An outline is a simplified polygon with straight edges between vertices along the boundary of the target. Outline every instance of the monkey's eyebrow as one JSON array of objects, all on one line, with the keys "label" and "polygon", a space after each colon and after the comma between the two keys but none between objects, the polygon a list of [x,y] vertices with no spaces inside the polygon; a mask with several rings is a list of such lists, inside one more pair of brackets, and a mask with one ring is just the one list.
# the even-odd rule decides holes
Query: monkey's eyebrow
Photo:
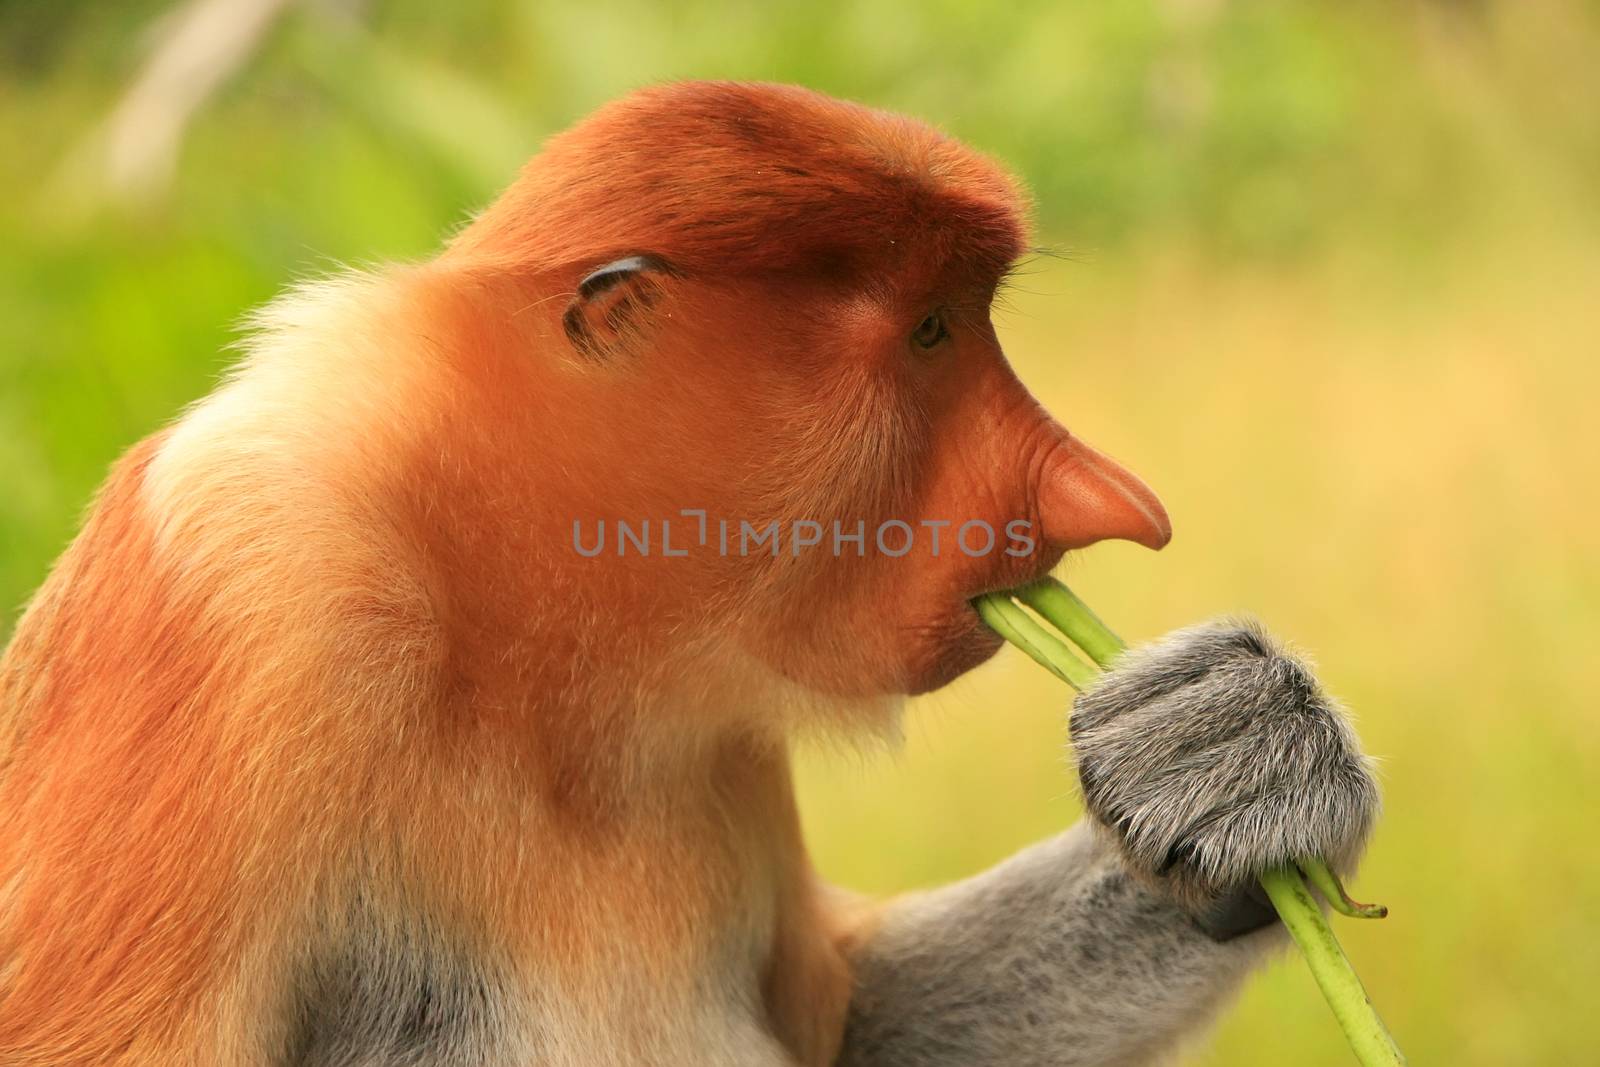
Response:
[{"label": "monkey's eyebrow", "polygon": [[1051,260],[1072,261],[1076,258],[1071,251],[1063,248],[1047,246],[1036,246],[1030,248],[1023,254],[1010,261],[1000,273],[995,283],[994,292],[997,298],[1017,287],[1020,279],[1041,269],[1041,260]]}]

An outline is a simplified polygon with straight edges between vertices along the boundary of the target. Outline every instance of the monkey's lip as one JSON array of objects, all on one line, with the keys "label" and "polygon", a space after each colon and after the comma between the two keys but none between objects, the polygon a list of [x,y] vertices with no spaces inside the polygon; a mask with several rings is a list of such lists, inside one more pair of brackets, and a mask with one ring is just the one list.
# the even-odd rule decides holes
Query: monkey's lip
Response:
[{"label": "monkey's lip", "polygon": [[1058,552],[1038,561],[1024,573],[998,576],[965,593],[949,610],[948,635],[932,656],[938,674],[947,674],[946,682],[988,661],[1005,643],[1004,639],[983,621],[975,606],[975,600],[987,594],[1005,592],[1048,576],[1065,553]]},{"label": "monkey's lip", "polygon": [[925,636],[922,649],[913,667],[907,692],[914,695],[939,688],[990,659],[1004,644],[1004,640],[984,623],[968,598],[952,605],[936,624],[924,630]]},{"label": "monkey's lip", "polygon": [[1006,642],[981,619],[974,605],[979,597],[992,593],[1003,593],[1048,576],[1067,554],[1064,550],[1050,545],[1040,553],[1008,562],[1009,566],[998,567],[981,575],[969,574],[941,596],[928,623],[920,627],[912,662],[910,694],[923,693],[940,687],[991,659]]},{"label": "monkey's lip", "polygon": [[924,658],[919,666],[912,671],[906,690],[908,695],[917,695],[939,689],[991,658],[1005,642],[981,623],[974,614],[974,624],[958,637],[942,642],[940,647]]},{"label": "monkey's lip", "polygon": [[1068,553],[1059,549],[1054,549],[1039,557],[1034,557],[1027,561],[1028,565],[1014,573],[994,575],[988,580],[967,590],[960,599],[960,606],[987,632],[987,627],[978,615],[974,605],[975,601],[984,596],[998,593],[1003,594],[1049,577]]}]

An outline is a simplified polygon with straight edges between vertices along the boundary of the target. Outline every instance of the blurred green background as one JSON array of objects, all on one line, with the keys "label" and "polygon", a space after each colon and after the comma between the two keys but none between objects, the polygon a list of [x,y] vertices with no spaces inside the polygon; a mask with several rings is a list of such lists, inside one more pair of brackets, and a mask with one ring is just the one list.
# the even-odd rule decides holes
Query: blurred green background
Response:
[{"label": "blurred green background", "polygon": [[[62,546],[111,458],[210,387],[242,314],[296,279],[348,262],[426,256],[551,133],[631,86],[688,75],[788,80],[927,117],[1004,159],[1035,188],[1043,242],[1062,253],[1032,263],[997,320],[1018,371],[1066,423],[1143,474],[1167,500],[1178,538],[1160,557],[1117,543],[1070,560],[1068,577],[1126,636],[1140,638],[1221,611],[1256,611],[1317,657],[1383,763],[1388,809],[1356,893],[1391,905],[1388,922],[1337,926],[1377,1002],[1415,1063],[1592,1063],[1600,1040],[1600,864],[1595,845],[1600,708],[1586,684],[1600,636],[1600,369],[1600,4],[1578,0],[1326,4],[1201,0],[1111,3],[431,3],[420,0],[287,4],[196,107],[170,159],[144,157],[156,119],[119,101],[174,32],[168,4],[3,0],[0,14],[0,629],[5,631]],[[1009,653],[912,709],[899,754],[807,753],[802,785],[811,838],[826,875],[884,893],[968,875],[1076,817],[1060,687],[1034,666]],[[1240,1006],[1187,1054],[1197,1064],[1346,1064],[1349,1054],[1301,964],[1290,957],[1250,984]]]}]

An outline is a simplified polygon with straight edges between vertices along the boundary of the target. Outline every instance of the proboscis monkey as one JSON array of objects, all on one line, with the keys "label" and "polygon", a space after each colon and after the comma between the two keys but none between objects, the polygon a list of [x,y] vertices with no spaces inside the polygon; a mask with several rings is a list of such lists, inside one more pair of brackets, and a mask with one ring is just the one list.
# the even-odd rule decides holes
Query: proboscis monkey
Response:
[{"label": "proboscis monkey", "polygon": [[680,83],[631,94],[551,141],[502,197],[431,261],[303,285],[259,315],[245,360],[215,392],[117,463],[83,527],[23,616],[0,670],[0,1056],[6,1067],[489,1065],[496,1067],[1121,1064],[1146,1061],[1212,1014],[1277,938],[1250,886],[1260,869],[1302,853],[1353,863],[1376,810],[1373,782],[1341,714],[1304,668],[1248,623],[1186,630],[1132,656],[1079,703],[1072,732],[1089,819],[968,882],[872,907],[826,889],[810,870],[797,823],[787,745],[797,729],[884,731],[902,695],[940,687],[997,649],[967,601],[1048,571],[1066,551],[1116,537],[1160,548],[1170,534],[1163,508],[1139,480],[1050,420],[1007,367],[988,315],[997,286],[1027,245],[1018,189],[997,166],[928,126],[795,87]]}]

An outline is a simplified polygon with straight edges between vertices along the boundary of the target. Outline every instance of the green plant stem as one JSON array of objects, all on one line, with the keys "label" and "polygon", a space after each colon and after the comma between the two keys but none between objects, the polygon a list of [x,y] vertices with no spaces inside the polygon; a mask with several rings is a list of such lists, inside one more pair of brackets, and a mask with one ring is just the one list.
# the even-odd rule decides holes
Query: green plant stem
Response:
[{"label": "green plant stem", "polygon": [[1300,874],[1294,867],[1285,867],[1262,874],[1261,884],[1295,942],[1360,1064],[1377,1066],[1405,1064],[1405,1059],[1389,1033]]},{"label": "green plant stem", "polygon": [[1096,668],[1085,662],[1058,638],[1045,629],[1005,595],[991,594],[978,599],[973,603],[983,621],[1000,635],[1076,690],[1081,690],[1092,683],[1097,674]]},{"label": "green plant stem", "polygon": [[[1302,954],[1362,1067],[1394,1067],[1405,1063],[1307,886],[1304,877],[1310,877],[1332,906],[1344,913],[1361,917],[1382,917],[1388,911],[1377,905],[1364,905],[1351,900],[1324,861],[1317,857],[1262,874],[1261,884]],[[1102,669],[1125,650],[1125,645],[1067,586],[1051,577],[1010,592],[986,594],[973,602],[981,617],[998,633],[1080,692],[1093,682],[1097,669],[1088,665],[1010,599],[1015,595],[1075,643]]]},{"label": "green plant stem", "polygon": [[1085,603],[1063,583],[1056,579],[1048,577],[1016,589],[1015,595],[1064,634],[1081,649],[1101,668],[1108,668],[1113,660],[1125,650],[1125,643],[1101,621]]},{"label": "green plant stem", "polygon": [[1338,878],[1322,859],[1303,859],[1296,862],[1301,872],[1317,889],[1334,909],[1347,916],[1357,918],[1380,919],[1387,916],[1388,908],[1382,905],[1361,903],[1351,898]]}]

